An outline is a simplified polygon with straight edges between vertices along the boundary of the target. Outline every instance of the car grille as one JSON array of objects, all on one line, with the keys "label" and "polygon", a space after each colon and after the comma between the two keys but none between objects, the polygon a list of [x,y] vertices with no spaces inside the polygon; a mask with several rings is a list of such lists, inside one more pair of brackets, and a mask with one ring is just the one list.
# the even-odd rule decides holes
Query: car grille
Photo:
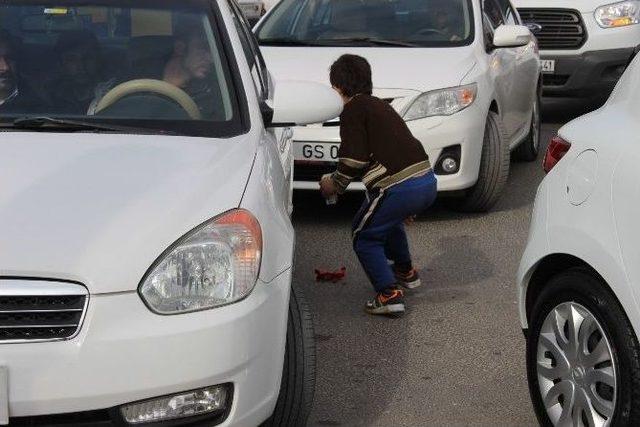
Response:
[{"label": "car grille", "polygon": [[546,86],[564,86],[568,81],[570,77],[569,75],[550,75],[546,74],[544,75],[543,76],[543,85]]},{"label": "car grille", "polygon": [[67,339],[73,337],[79,329],[86,309],[88,296],[85,288],[79,285],[51,282],[26,281],[14,280],[0,280],[0,343]]},{"label": "car grille", "polygon": [[535,34],[538,40],[540,49],[578,49],[586,43],[587,33],[582,18],[579,12],[575,10],[563,9],[546,9],[522,8],[517,10],[525,24],[539,24],[543,29]]}]

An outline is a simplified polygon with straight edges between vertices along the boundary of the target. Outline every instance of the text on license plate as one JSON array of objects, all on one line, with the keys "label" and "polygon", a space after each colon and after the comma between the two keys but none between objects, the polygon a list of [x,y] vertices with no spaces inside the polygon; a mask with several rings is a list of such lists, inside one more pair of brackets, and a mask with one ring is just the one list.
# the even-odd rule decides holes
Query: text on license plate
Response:
[{"label": "text on license plate", "polygon": [[555,60],[541,60],[542,70],[543,73],[554,73],[555,71]]},{"label": "text on license plate", "polygon": [[329,143],[317,143],[295,142],[294,145],[294,160],[313,161],[338,161],[338,156],[339,144]]}]

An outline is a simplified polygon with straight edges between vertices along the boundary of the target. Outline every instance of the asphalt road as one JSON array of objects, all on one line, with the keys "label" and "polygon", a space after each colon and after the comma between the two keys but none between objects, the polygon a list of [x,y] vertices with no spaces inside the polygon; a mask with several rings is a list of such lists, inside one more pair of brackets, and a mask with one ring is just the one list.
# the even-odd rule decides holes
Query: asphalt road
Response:
[{"label": "asphalt road", "polygon": [[[535,191],[543,175],[539,161],[531,163],[512,163],[510,176],[504,197],[490,213],[469,215],[451,212],[438,203],[408,230],[414,261],[423,278],[423,287],[407,293],[408,312],[402,319],[391,319],[368,316],[363,311],[363,303],[372,296],[372,290],[352,251],[350,236],[350,221],[361,203],[362,195],[343,197],[337,206],[327,207],[318,194],[306,192],[295,194],[294,224],[297,232],[295,283],[305,291],[313,310],[318,353],[316,397],[309,424],[313,426],[536,426],[527,390],[524,362],[524,341],[518,320],[514,278],[526,240]],[[563,122],[576,114],[564,107],[547,106],[542,137],[545,145]],[[338,284],[314,283],[314,268],[337,269],[347,267],[347,279]]]}]

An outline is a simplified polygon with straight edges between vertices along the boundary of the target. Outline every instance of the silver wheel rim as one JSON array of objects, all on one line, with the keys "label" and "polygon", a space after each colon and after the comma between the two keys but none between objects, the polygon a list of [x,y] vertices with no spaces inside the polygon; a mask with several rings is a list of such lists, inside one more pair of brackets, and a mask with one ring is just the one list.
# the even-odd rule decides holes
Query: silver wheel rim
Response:
[{"label": "silver wheel rim", "polygon": [[532,128],[531,132],[532,134],[532,140],[534,151],[537,152],[539,148],[540,138],[540,121],[539,106],[539,102],[536,100],[533,107]]},{"label": "silver wheel rim", "polygon": [[543,323],[538,339],[536,370],[543,404],[552,423],[556,426],[597,427],[610,425],[614,414],[617,391],[617,373],[612,348],[601,325],[589,310],[577,303],[568,302],[559,305],[550,312]]}]

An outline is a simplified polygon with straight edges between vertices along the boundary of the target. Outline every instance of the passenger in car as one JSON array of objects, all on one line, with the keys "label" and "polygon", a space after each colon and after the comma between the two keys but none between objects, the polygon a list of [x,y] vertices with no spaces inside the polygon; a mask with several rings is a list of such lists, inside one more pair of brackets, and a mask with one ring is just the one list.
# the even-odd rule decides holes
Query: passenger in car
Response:
[{"label": "passenger in car", "polygon": [[8,32],[4,31],[0,31],[0,107],[5,107],[18,97],[18,93],[16,67],[14,58],[15,48],[14,50],[12,39]]},{"label": "passenger in car", "polygon": [[0,113],[5,114],[17,114],[37,111],[44,106],[41,98],[37,97],[34,93],[19,75],[17,62],[15,56],[17,49],[16,45],[18,42],[10,33],[5,30],[0,30]]},{"label": "passenger in car", "polygon": [[55,52],[58,58],[59,76],[53,80],[51,97],[53,105],[58,112],[84,115],[95,96],[98,84],[103,81],[104,60],[102,56],[100,43],[97,38],[92,32],[84,30],[61,33],[55,46]]}]

